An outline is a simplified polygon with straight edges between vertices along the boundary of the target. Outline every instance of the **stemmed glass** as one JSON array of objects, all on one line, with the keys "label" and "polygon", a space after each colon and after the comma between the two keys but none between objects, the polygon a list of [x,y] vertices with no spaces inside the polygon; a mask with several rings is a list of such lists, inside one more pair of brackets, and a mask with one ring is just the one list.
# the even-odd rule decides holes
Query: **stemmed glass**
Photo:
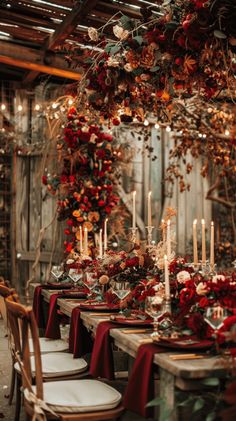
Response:
[{"label": "stemmed glass", "polygon": [[82,273],[79,273],[77,269],[71,268],[68,273],[68,275],[74,284],[74,288],[75,287],[77,286],[79,281],[80,281],[82,277]]},{"label": "stemmed glass", "polygon": [[124,312],[121,306],[122,303],[121,302],[129,295],[130,291],[130,286],[129,282],[114,282],[112,288],[113,293],[119,298],[120,302],[120,310],[119,314],[124,315]]},{"label": "stemmed glass", "polygon": [[94,290],[98,283],[96,275],[93,273],[88,272],[85,274],[85,278],[83,282],[84,282],[85,286],[89,289],[90,293],[88,296],[88,298],[91,298],[93,295],[92,291]]},{"label": "stemmed glass", "polygon": [[153,319],[153,323],[154,331],[151,335],[151,337],[153,337],[157,339],[160,336],[158,330],[159,324],[158,320],[163,314],[165,310],[163,307],[164,302],[165,298],[164,294],[157,294],[153,296],[148,296],[145,301],[145,309],[146,313],[150,315]]},{"label": "stemmed glass", "polygon": [[211,307],[207,307],[204,314],[204,319],[210,326],[214,331],[214,336],[217,337],[218,330],[223,326],[224,319],[225,320],[228,316],[228,310],[217,303]]},{"label": "stemmed glass", "polygon": [[52,276],[53,275],[56,279],[58,283],[60,277],[63,275],[64,271],[63,266],[61,265],[53,265],[51,269]]}]

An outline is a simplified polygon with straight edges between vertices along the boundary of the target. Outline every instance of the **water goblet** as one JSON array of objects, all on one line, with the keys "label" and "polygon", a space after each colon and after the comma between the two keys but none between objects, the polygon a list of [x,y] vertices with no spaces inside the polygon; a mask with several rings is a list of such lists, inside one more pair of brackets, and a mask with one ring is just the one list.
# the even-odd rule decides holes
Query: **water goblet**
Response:
[{"label": "water goblet", "polygon": [[94,290],[96,287],[98,283],[97,278],[95,274],[91,272],[87,272],[85,275],[85,277],[84,282],[83,280],[85,286],[89,289],[90,293],[88,296],[88,298],[91,298],[93,295]]},{"label": "water goblet", "polygon": [[218,330],[223,326],[224,319],[225,320],[228,316],[228,310],[220,305],[220,304],[217,303],[214,305],[206,308],[204,315],[204,319],[213,330],[214,332],[214,336],[217,337]]},{"label": "water goblet", "polygon": [[124,312],[122,308],[122,300],[124,300],[130,293],[130,286],[129,282],[114,282],[112,288],[113,293],[119,298],[120,302],[120,310],[119,314],[124,316]]},{"label": "water goblet", "polygon": [[53,275],[56,279],[58,283],[60,277],[63,275],[64,271],[63,266],[61,265],[53,265],[51,269],[52,276]]},{"label": "water goblet", "polygon": [[82,273],[79,273],[78,270],[79,269],[71,268],[68,273],[69,278],[71,279],[74,284],[75,289],[76,287],[77,286],[79,281],[80,281],[82,277]]},{"label": "water goblet", "polygon": [[162,316],[165,311],[163,307],[164,302],[165,298],[163,294],[157,294],[153,296],[148,296],[145,301],[145,309],[146,313],[150,315],[153,319],[153,324],[154,332],[150,336],[156,339],[157,339],[161,336],[160,335],[158,331],[159,323],[158,319]]}]

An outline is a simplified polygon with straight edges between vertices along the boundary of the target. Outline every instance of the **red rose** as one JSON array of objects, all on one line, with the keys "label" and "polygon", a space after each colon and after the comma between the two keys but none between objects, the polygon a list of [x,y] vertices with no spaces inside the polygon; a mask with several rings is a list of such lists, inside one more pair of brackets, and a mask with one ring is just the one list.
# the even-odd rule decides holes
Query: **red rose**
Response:
[{"label": "red rose", "polygon": [[120,119],[119,118],[115,118],[112,120],[112,124],[116,126],[120,125]]},{"label": "red rose", "polygon": [[184,288],[180,293],[180,305],[184,305],[188,304],[188,305],[192,303],[190,302],[194,302],[195,294],[195,290],[191,288]]},{"label": "red rose", "polygon": [[60,178],[60,182],[63,183],[67,183],[68,179],[68,177],[64,175],[63,174]]},{"label": "red rose", "polygon": [[131,267],[139,265],[139,258],[136,256],[132,257],[134,258],[127,259],[125,263],[126,265],[126,267]]},{"label": "red rose", "polygon": [[68,219],[66,222],[67,225],[69,226],[73,226],[73,220],[72,219]]},{"label": "red rose", "polygon": [[42,183],[45,185],[47,185],[47,176],[45,175],[43,176],[42,177]]},{"label": "red rose", "polygon": [[73,175],[70,175],[69,177],[69,181],[70,183],[74,183],[76,179],[77,178]]},{"label": "red rose", "polygon": [[110,206],[106,206],[104,209],[107,214],[110,214],[112,209]]},{"label": "red rose", "polygon": [[105,201],[103,200],[99,200],[98,202],[98,206],[101,207],[103,207],[105,205]]},{"label": "red rose", "polygon": [[66,235],[70,235],[71,233],[71,231],[67,228],[65,229],[64,230],[64,234]]},{"label": "red rose", "polygon": [[202,297],[199,302],[199,306],[203,308],[207,307],[209,305],[209,301],[207,297]]}]

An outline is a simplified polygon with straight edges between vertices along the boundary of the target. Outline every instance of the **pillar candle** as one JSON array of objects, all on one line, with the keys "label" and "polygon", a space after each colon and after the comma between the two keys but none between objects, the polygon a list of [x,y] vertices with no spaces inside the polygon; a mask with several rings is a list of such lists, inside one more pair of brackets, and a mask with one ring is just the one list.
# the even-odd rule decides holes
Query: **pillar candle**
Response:
[{"label": "pillar candle", "polygon": [[132,227],[135,228],[136,228],[136,191],[133,191],[132,195],[133,199],[132,208]]},{"label": "pillar candle", "polygon": [[80,225],[79,229],[80,237],[80,253],[82,256],[83,250],[83,239],[82,228]]},{"label": "pillar candle", "polygon": [[148,196],[148,221],[147,225],[150,226],[152,226],[152,218],[151,203],[151,197],[152,193],[153,192],[149,191]]},{"label": "pillar candle", "polygon": [[168,220],[167,223],[167,232],[166,236],[167,248],[167,257],[168,261],[170,261],[171,255],[171,237],[170,224],[170,220]]},{"label": "pillar candle", "polygon": [[210,243],[210,264],[212,270],[214,267],[214,223],[212,220],[211,224],[211,228]]},{"label": "pillar candle", "polygon": [[162,237],[164,243],[166,240],[166,224],[164,219],[163,218],[161,222],[162,226]]},{"label": "pillar candle", "polygon": [[108,220],[106,217],[104,224],[104,253],[107,249],[107,226]]},{"label": "pillar candle", "polygon": [[197,237],[197,220],[196,218],[193,222],[193,261],[194,265],[197,265],[198,263],[198,254]]},{"label": "pillar candle", "polygon": [[87,227],[85,227],[84,232],[84,253],[86,257],[88,254],[88,232]]},{"label": "pillar candle", "polygon": [[205,221],[203,218],[201,222],[202,226],[202,264],[205,264],[206,262],[206,247],[205,230]]},{"label": "pillar candle", "polygon": [[103,251],[102,236],[102,229],[100,229],[99,234],[99,258],[102,258],[103,256]]},{"label": "pillar candle", "polygon": [[165,295],[166,299],[169,299],[170,297],[170,290],[169,275],[169,271],[167,255],[165,255],[164,258],[164,263],[165,279]]}]

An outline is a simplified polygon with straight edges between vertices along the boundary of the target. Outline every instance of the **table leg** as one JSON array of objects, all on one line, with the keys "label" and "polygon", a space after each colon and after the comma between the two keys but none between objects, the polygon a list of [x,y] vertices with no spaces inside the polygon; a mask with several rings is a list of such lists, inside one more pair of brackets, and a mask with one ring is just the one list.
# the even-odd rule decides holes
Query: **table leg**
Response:
[{"label": "table leg", "polygon": [[163,404],[160,405],[160,421],[163,421],[168,419],[168,421],[177,421],[178,417],[177,415],[177,411],[175,407],[175,377],[170,373],[164,369],[163,370],[160,366],[159,370],[160,376],[160,396],[163,400]]}]

